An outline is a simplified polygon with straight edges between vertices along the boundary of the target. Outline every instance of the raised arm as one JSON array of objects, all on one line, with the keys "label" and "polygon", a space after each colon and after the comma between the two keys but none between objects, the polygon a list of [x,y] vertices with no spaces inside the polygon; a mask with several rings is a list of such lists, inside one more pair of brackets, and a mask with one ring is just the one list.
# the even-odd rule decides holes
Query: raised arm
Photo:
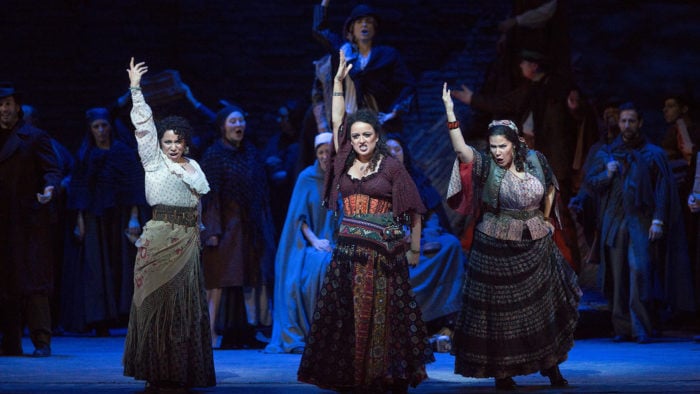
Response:
[{"label": "raised arm", "polygon": [[337,152],[339,148],[339,143],[338,138],[339,128],[342,124],[346,110],[344,96],[344,89],[343,85],[344,81],[352,67],[352,64],[347,64],[344,53],[341,49],[339,52],[339,64],[337,72],[333,80],[332,112],[332,123],[334,147]]},{"label": "raised arm", "polygon": [[156,128],[151,109],[146,102],[140,86],[141,77],[149,70],[144,62],[135,63],[132,56],[127,72],[130,80],[130,90],[132,97],[132,108],[130,114],[134,129],[138,146],[138,152],[143,166],[146,171],[151,171],[157,168],[159,148]]},{"label": "raised arm", "polygon": [[144,62],[135,63],[133,56],[130,60],[129,69],[126,70],[129,76],[130,82],[130,89],[140,89],[140,82],[142,77],[148,70],[148,68]]},{"label": "raised arm", "polygon": [[334,52],[342,46],[345,40],[342,36],[330,29],[327,16],[329,0],[322,0],[320,4],[314,6],[312,30],[312,36],[323,48],[326,52],[332,55]]},{"label": "raised arm", "polygon": [[446,112],[450,139],[454,150],[462,163],[469,163],[473,161],[473,150],[465,141],[462,134],[461,129],[454,113],[454,103],[452,99],[450,90],[446,88],[448,83],[444,83],[443,88],[442,97]]}]

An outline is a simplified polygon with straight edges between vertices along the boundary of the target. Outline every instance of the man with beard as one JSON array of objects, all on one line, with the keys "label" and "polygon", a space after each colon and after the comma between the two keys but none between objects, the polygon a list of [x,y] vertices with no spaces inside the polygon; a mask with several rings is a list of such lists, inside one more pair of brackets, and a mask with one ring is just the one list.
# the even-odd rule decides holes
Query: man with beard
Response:
[{"label": "man with beard", "polygon": [[4,335],[0,349],[0,355],[19,356],[23,354],[21,339],[24,321],[28,325],[31,339],[35,347],[33,356],[42,357],[51,355],[51,322],[49,297],[53,289],[53,275],[51,241],[50,209],[48,205],[52,198],[54,189],[58,190],[61,180],[60,168],[48,134],[26,123],[23,119],[20,97],[12,84],[2,83],[0,87],[0,197],[0,222],[5,223],[0,228],[0,311],[1,329]]},{"label": "man with beard", "polygon": [[663,303],[673,311],[690,311],[694,309],[687,251],[680,208],[677,203],[677,191],[665,152],[659,147],[649,143],[644,135],[640,133],[642,122],[641,114],[631,102],[620,105],[619,123],[620,135],[609,144],[602,147],[596,154],[593,164],[588,172],[588,181],[594,191],[600,193],[601,203],[600,217],[602,285],[604,292],[611,302],[614,343],[635,339],[640,344],[649,343],[657,327],[656,307]]}]

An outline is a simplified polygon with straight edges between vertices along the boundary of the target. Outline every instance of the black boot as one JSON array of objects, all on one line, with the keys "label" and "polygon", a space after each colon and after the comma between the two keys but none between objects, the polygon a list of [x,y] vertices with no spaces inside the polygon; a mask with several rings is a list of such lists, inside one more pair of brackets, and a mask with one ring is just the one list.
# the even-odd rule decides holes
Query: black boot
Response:
[{"label": "black boot", "polygon": [[514,380],[510,377],[505,377],[507,378],[496,378],[495,381],[495,387],[500,390],[515,390],[516,388],[516,384]]},{"label": "black boot", "polygon": [[568,381],[562,376],[558,365],[549,368],[541,371],[541,375],[549,378],[552,387],[564,387],[568,386]]}]

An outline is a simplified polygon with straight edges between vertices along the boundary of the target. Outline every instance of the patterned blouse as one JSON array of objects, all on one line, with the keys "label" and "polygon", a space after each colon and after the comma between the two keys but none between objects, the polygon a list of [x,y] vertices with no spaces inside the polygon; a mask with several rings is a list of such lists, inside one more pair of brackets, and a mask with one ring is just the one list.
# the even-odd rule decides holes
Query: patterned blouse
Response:
[{"label": "patterned blouse", "polygon": [[[500,214],[485,212],[483,219],[477,226],[478,230],[494,238],[508,240],[522,240],[525,229],[529,231],[531,239],[539,239],[549,234],[550,230],[543,219],[541,214],[534,214],[539,208],[540,203],[544,195],[544,186],[536,177],[526,172],[523,180],[510,171],[506,171],[502,181],[499,193]],[[533,215],[521,215],[528,212],[533,212]],[[517,216],[524,216],[523,219]]]},{"label": "patterned blouse", "polygon": [[136,129],[135,133],[137,138],[139,156],[145,171],[145,186],[146,198],[150,206],[159,205],[164,205],[186,207],[196,207],[200,196],[209,192],[210,188],[204,173],[196,161],[188,158],[189,163],[196,171],[192,173],[187,171],[180,165],[170,160],[160,148],[155,124],[150,106],[146,103],[142,91],[132,88],[132,97],[133,107],[131,113],[131,119]]}]

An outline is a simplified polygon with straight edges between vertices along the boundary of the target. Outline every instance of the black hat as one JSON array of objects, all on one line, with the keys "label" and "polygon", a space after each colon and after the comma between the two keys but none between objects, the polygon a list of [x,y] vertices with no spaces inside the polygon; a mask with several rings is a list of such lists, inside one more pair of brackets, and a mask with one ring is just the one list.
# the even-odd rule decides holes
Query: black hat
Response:
[{"label": "black hat", "polygon": [[0,98],[3,98],[13,96],[15,97],[18,102],[19,100],[19,93],[11,82],[0,82]]},{"label": "black hat", "polygon": [[352,24],[356,20],[363,17],[369,16],[373,16],[378,23],[379,21],[378,15],[375,9],[367,5],[363,4],[358,4],[360,5],[355,6],[350,14],[344,23],[343,34],[347,35],[350,28]]},{"label": "black hat", "polygon": [[520,59],[540,64],[547,63],[547,56],[542,53],[536,50],[532,49],[522,49],[520,53]]}]

